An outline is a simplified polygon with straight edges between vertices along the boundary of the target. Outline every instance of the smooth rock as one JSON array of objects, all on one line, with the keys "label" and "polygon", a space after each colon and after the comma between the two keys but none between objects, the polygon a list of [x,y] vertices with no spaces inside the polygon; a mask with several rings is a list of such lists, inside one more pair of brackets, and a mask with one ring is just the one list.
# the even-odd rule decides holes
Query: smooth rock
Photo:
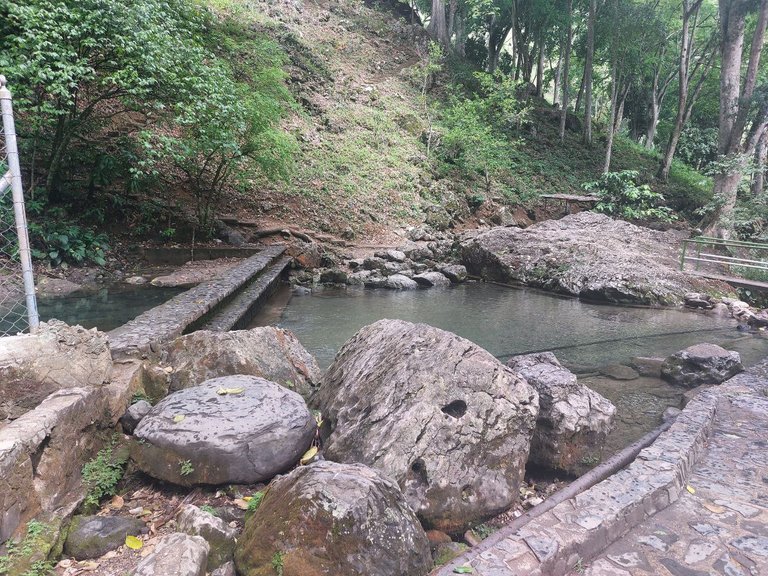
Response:
[{"label": "smooth rock", "polygon": [[560,470],[579,476],[600,462],[606,438],[612,427],[616,412],[615,406],[601,395],[578,382],[576,376],[560,364],[555,355],[549,352],[511,357],[507,365],[539,392],[540,409],[531,445],[529,462],[554,470]]},{"label": "smooth rock", "polygon": [[329,459],[347,462],[362,462],[382,470],[397,481],[410,504],[426,527],[453,533],[461,532],[475,522],[496,515],[517,501],[538,407],[537,394],[529,385],[482,348],[454,334],[425,325],[395,320],[382,320],[362,329],[342,347],[324,378],[323,385],[312,401],[324,414],[325,455]]},{"label": "smooth rock", "polygon": [[182,485],[239,483],[246,484],[266,481],[295,464],[310,445],[316,431],[316,423],[301,396],[277,384],[258,377],[237,375],[211,379],[197,386],[173,393],[157,404],[135,429],[131,455],[139,469],[155,478]]},{"label": "smooth rock", "polygon": [[138,519],[120,516],[74,516],[64,546],[64,553],[78,560],[83,560],[97,558],[112,550],[116,549],[124,544],[127,535],[139,535],[145,527],[145,523]]},{"label": "smooth rock", "polygon": [[135,285],[141,285],[147,283],[148,280],[142,276],[132,276],[125,279],[124,282],[128,284]]},{"label": "smooth rock", "polygon": [[401,290],[410,290],[418,288],[417,282],[401,274],[395,274],[388,277],[385,282],[385,287],[390,289]]},{"label": "smooth rock", "polygon": [[119,420],[124,432],[128,434],[132,434],[138,424],[152,409],[152,405],[148,402],[144,400],[137,401],[130,406]]},{"label": "smooth rock", "polygon": [[744,369],[741,363],[739,354],[716,345],[703,343],[691,346],[668,357],[662,365],[661,374],[663,378],[673,384],[691,388],[707,384],[719,384],[740,372]]},{"label": "smooth rock", "polygon": [[430,260],[434,258],[434,254],[432,252],[428,247],[423,246],[419,246],[407,251],[407,257],[416,262],[421,262],[425,260]]},{"label": "smooth rock", "polygon": [[231,527],[223,520],[191,504],[186,504],[180,511],[176,519],[178,530],[189,535],[201,536],[207,541],[210,547],[208,555],[207,569],[209,572],[232,560],[235,546],[235,540],[238,533],[236,529]]},{"label": "smooth rock", "polygon": [[391,249],[387,249],[387,250],[376,252],[375,256],[389,261],[401,263],[405,261],[407,257],[405,253],[399,250]]},{"label": "smooth rock", "polygon": [[429,544],[424,532],[397,485],[383,474],[361,464],[341,464],[325,460],[306,466],[302,466],[272,482],[257,512],[247,520],[244,531],[237,543],[235,558],[237,572],[242,576],[275,576],[275,564],[279,561],[282,576],[354,576],[421,576],[427,574],[432,566]]},{"label": "smooth rock", "polygon": [[419,286],[426,287],[446,287],[450,286],[451,282],[446,276],[439,272],[427,272],[414,276],[413,279]]},{"label": "smooth rock", "polygon": [[640,357],[634,357],[630,359],[631,366],[642,376],[648,376],[657,378],[661,378],[661,369],[664,362],[664,358]]},{"label": "smooth rock", "polygon": [[140,561],[132,575],[137,576],[205,576],[209,546],[207,542],[201,537],[177,533],[172,533],[161,538],[156,545],[154,551]]},{"label": "smooth rock", "polygon": [[169,366],[173,369],[169,376],[170,391],[176,391],[197,385],[206,380],[220,376],[241,375],[257,376],[277,383],[307,397],[315,390],[319,383],[321,372],[315,359],[301,344],[291,331],[270,326],[243,330],[223,332],[197,331],[178,338],[163,347],[161,364]]},{"label": "smooth rock", "polygon": [[630,367],[618,364],[609,365],[601,367],[599,371],[601,375],[607,376],[615,380],[627,381],[639,378],[639,373]]},{"label": "smooth rock", "polygon": [[467,276],[467,269],[462,265],[449,265],[440,268],[440,272],[441,272],[453,283],[460,283],[466,280]]}]

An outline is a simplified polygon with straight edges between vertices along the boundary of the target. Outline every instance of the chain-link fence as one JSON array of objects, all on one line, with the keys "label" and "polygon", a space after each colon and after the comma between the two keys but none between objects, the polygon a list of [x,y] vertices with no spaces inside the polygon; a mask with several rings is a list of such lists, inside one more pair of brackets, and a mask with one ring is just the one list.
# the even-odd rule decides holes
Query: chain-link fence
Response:
[{"label": "chain-link fence", "polygon": [[10,91],[6,87],[6,78],[0,75],[0,108],[2,112],[2,122],[0,126],[0,336],[13,335],[37,327],[38,321],[27,227],[24,205],[18,154]]}]

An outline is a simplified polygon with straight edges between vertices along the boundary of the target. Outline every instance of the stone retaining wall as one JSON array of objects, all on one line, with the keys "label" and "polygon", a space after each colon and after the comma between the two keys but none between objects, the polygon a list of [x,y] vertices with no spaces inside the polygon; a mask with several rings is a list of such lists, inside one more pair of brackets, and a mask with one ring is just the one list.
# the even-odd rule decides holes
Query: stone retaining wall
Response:
[{"label": "stone retaining wall", "polygon": [[754,381],[764,377],[768,368],[764,364],[732,379],[720,386],[700,393],[687,405],[670,429],[661,435],[655,443],[642,451],[632,464],[570,500],[566,501],[512,533],[502,529],[465,554],[432,574],[436,576],[449,576],[456,567],[468,564],[477,576],[565,576],[581,562],[590,559],[646,519],[678,499],[694,466],[702,454],[713,427],[719,404],[729,395],[744,392]]}]

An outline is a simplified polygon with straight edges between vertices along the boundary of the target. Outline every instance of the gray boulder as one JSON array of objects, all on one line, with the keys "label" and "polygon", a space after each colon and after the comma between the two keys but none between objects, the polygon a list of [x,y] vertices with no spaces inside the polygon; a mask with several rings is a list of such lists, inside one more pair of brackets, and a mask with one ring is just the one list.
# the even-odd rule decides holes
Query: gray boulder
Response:
[{"label": "gray boulder", "polygon": [[401,263],[406,261],[406,254],[400,250],[390,249],[385,250],[374,253],[376,257],[393,262],[397,262]]},{"label": "gray boulder", "polygon": [[467,276],[467,270],[465,266],[461,265],[448,265],[439,269],[452,283],[460,283],[466,280]]},{"label": "gray boulder", "polygon": [[290,331],[270,326],[246,330],[223,332],[197,331],[178,338],[165,346],[162,354],[163,364],[172,368],[169,378],[171,392],[195,386],[208,379],[239,374],[257,376],[277,383],[308,397],[319,383],[321,372],[314,358]]},{"label": "gray boulder", "polygon": [[131,576],[205,576],[209,546],[207,542],[201,537],[177,533],[172,533],[160,539],[152,552],[140,561]]},{"label": "gray boulder", "polygon": [[151,411],[152,405],[148,402],[144,400],[140,400],[130,406],[119,420],[124,432],[128,434],[132,434],[139,422]]},{"label": "gray boulder", "polygon": [[320,277],[320,282],[324,284],[346,284],[348,280],[348,273],[345,271],[337,268],[333,268],[321,272]]},{"label": "gray boulder", "polygon": [[421,262],[425,260],[429,260],[433,259],[434,255],[432,251],[428,247],[424,246],[417,246],[407,251],[408,258],[416,262]]},{"label": "gray boulder", "polygon": [[615,406],[608,400],[596,392],[578,383],[575,375],[561,365],[552,352],[546,352],[512,357],[507,365],[538,391],[540,407],[535,431],[532,439],[529,462],[551,469],[579,475],[591,468],[600,460],[607,435],[612,427],[616,411]]},{"label": "gray boulder", "polygon": [[386,279],[384,285],[386,288],[398,290],[409,290],[416,289],[418,286],[417,282],[407,276],[400,274],[394,274]]},{"label": "gray boulder", "polygon": [[275,573],[275,557],[279,558],[281,573],[287,576],[363,575],[368,576],[422,576],[430,571],[432,564],[428,540],[414,513],[409,507],[396,483],[379,472],[360,464],[341,464],[325,460],[308,466],[302,466],[272,482],[257,512],[247,520],[244,531],[237,543],[235,561],[238,574],[245,576],[271,575]]},{"label": "gray boulder", "polygon": [[448,287],[451,283],[447,277],[439,272],[433,272],[427,272],[414,276],[413,279],[419,286],[426,287]]},{"label": "gray boulder", "polygon": [[408,501],[426,527],[455,533],[480,520],[498,514],[516,502],[538,409],[537,394],[531,387],[482,348],[454,334],[425,325],[395,320],[382,320],[362,329],[341,348],[325,377],[323,385],[313,401],[322,411],[324,418],[325,455],[328,459],[346,462],[361,462],[384,471],[398,482]]},{"label": "gray boulder", "polygon": [[134,433],[131,455],[138,468],[153,477],[180,485],[240,483],[247,484],[265,481],[292,466],[309,447],[315,433],[316,423],[301,396],[277,384],[258,377],[238,375],[211,379],[197,386],[173,393],[160,402],[141,420]]},{"label": "gray boulder", "polygon": [[210,576],[237,576],[234,562],[232,561],[221,566],[212,572]]},{"label": "gray boulder", "polygon": [[661,369],[662,378],[676,385],[692,388],[702,385],[719,384],[744,370],[738,352],[728,351],[717,345],[704,343],[691,346],[668,357],[664,362]]},{"label": "gray boulder", "polygon": [[111,550],[114,550],[124,544],[127,535],[139,535],[145,527],[145,523],[138,519],[119,516],[74,516],[63,549],[64,553],[78,560],[98,558]]},{"label": "gray boulder", "polygon": [[189,535],[201,536],[207,541],[210,547],[208,555],[207,570],[210,572],[232,560],[234,551],[237,530],[231,527],[223,520],[193,505],[184,505],[176,519],[178,530]]}]

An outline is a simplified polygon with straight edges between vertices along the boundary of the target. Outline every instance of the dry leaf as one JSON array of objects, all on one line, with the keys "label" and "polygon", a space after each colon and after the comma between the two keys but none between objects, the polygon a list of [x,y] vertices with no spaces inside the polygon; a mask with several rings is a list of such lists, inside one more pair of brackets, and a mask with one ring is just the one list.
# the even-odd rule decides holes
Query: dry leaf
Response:
[{"label": "dry leaf", "polygon": [[129,510],[128,513],[132,515],[142,515],[144,510],[143,507],[139,506],[140,507],[136,507]]},{"label": "dry leaf", "polygon": [[692,486],[688,485],[687,484],[686,489],[690,494],[695,494],[696,491]]},{"label": "dry leaf", "polygon": [[144,544],[140,539],[135,536],[127,535],[125,539],[125,544],[129,549],[134,550],[139,550],[143,548]]},{"label": "dry leaf", "polygon": [[118,557],[118,552],[114,550],[112,550],[105,553],[102,557],[101,555],[101,560],[107,560]]},{"label": "dry leaf", "polygon": [[312,461],[318,453],[318,449],[316,446],[312,446],[309,450],[307,450],[300,460],[300,465],[305,465]]},{"label": "dry leaf", "polygon": [[248,502],[243,499],[236,499],[232,501],[234,505],[243,510],[247,510],[249,505],[248,506]]},{"label": "dry leaf", "polygon": [[73,565],[73,560],[69,559],[63,559],[55,566],[63,568],[68,568]]},{"label": "dry leaf", "polygon": [[239,388],[220,388],[217,390],[217,394],[222,395],[235,395],[243,393],[245,390],[245,388],[241,387]]},{"label": "dry leaf", "polygon": [[113,509],[118,510],[123,508],[124,504],[124,500],[121,496],[117,495],[115,496],[114,496],[110,502],[110,507]]},{"label": "dry leaf", "polygon": [[185,419],[185,415],[175,415],[173,418],[173,422],[175,423],[179,423],[181,422]]}]

